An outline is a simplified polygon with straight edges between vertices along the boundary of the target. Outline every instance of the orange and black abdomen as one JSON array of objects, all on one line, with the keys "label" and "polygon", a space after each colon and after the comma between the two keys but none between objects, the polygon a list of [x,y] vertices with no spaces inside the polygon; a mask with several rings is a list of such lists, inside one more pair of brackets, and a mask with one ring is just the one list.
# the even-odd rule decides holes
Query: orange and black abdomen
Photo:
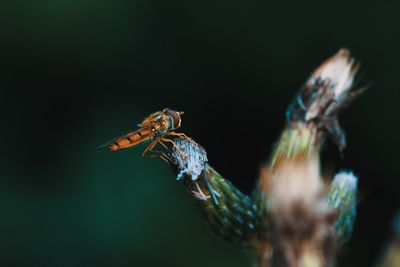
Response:
[{"label": "orange and black abdomen", "polygon": [[143,142],[147,140],[152,136],[152,132],[151,128],[146,128],[144,129],[140,129],[136,131],[120,137],[112,141],[108,146],[108,150],[113,151],[115,151],[131,147]]}]

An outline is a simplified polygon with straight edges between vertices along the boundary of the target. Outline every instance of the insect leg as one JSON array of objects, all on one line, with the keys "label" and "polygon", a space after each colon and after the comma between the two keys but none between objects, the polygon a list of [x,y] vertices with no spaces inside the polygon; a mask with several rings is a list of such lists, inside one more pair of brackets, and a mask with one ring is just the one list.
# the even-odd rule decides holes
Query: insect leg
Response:
[{"label": "insect leg", "polygon": [[[169,157],[165,153],[161,151],[159,151],[155,152],[159,154],[157,155],[163,160],[169,164],[170,164],[170,162]],[[156,141],[166,149],[168,150],[168,147],[162,142],[161,138],[158,138]]]},{"label": "insect leg", "polygon": [[157,140],[159,144],[161,144],[164,148],[168,150],[168,147],[161,141],[166,141],[166,140],[169,141],[171,141],[167,139],[165,140],[163,139],[165,138],[160,138]]},{"label": "insect leg", "polygon": [[153,154],[153,155],[147,153],[151,152],[156,153],[158,152],[153,151],[154,148],[157,144],[158,139],[156,139],[152,141],[146,148],[142,154],[142,156],[151,157],[157,156]]},{"label": "insect leg", "polygon": [[166,134],[166,135],[177,136],[181,138],[183,138],[188,140],[192,142],[194,142],[192,139],[183,133],[177,133],[172,131],[167,133]]},{"label": "insect leg", "polygon": [[159,156],[161,159],[170,165],[171,163],[170,159],[169,158],[165,153],[161,152]]},{"label": "insect leg", "polygon": [[[175,143],[173,140],[166,138],[164,138],[160,137],[159,140],[162,141],[171,143],[180,153],[182,155],[187,158],[188,158],[188,155],[181,150]],[[165,144],[162,144],[162,142],[159,142],[163,145],[166,147]]]},{"label": "insect leg", "polygon": [[[161,158],[161,159],[169,164],[170,164],[170,162],[169,158],[164,152],[160,151],[155,151],[153,150],[154,148],[157,144],[158,143],[162,144],[164,147],[165,145],[161,143],[157,138],[156,140],[152,141],[148,147],[145,150],[142,155],[142,156],[149,157],[157,157]],[[150,152],[154,153],[152,154],[148,153]]]}]

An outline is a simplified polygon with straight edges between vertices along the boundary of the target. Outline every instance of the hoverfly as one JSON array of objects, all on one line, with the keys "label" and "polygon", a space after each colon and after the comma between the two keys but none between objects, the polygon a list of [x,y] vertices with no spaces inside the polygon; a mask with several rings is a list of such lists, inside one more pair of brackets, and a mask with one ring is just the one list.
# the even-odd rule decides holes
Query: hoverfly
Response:
[{"label": "hoverfly", "polygon": [[175,136],[192,140],[184,134],[173,132],[181,126],[181,117],[184,113],[165,108],[161,111],[153,113],[146,118],[138,125],[139,129],[136,130],[116,138],[101,147],[107,147],[109,151],[115,151],[135,146],[147,140],[152,140],[150,144],[147,146],[142,155],[145,156],[152,156],[147,153],[152,152],[162,157],[162,153],[153,150],[157,144],[161,144],[164,148],[169,149],[164,142],[170,143],[175,146],[174,142],[166,136]]}]

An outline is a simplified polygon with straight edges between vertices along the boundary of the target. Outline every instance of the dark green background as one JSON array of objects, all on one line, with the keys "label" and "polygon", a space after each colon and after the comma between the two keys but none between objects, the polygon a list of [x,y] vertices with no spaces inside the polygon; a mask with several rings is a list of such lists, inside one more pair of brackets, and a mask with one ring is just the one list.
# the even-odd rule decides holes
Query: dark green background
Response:
[{"label": "dark green background", "polygon": [[250,192],[262,161],[267,159],[272,146],[284,124],[284,112],[293,95],[314,68],[340,48],[347,46],[362,63],[362,77],[358,85],[374,84],[371,88],[342,114],[341,121],[348,134],[349,145],[342,160],[333,146],[328,146],[325,153],[328,168],[353,168],[360,177],[360,202],[354,237],[338,258],[342,266],[371,266],[378,256],[385,242],[391,235],[391,219],[400,205],[399,149],[399,119],[400,1],[252,1],[80,0],[4,1],[0,2],[0,118],[1,124],[0,215],[0,266],[252,266],[251,255],[236,247],[226,245],[214,238],[195,210],[192,200],[163,162],[140,157],[144,146],[117,153],[96,150],[99,144],[132,129],[149,113],[167,107],[184,110],[183,130],[207,149],[210,161],[218,170],[245,192]]}]

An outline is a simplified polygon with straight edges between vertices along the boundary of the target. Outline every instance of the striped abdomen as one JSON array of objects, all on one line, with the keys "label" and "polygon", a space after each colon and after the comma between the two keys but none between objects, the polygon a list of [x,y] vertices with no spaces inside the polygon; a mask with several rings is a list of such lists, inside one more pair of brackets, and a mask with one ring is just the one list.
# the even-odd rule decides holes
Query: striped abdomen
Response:
[{"label": "striped abdomen", "polygon": [[136,131],[123,136],[117,138],[110,143],[108,147],[108,150],[112,151],[116,151],[122,149],[128,148],[134,146],[147,140],[151,137],[152,137],[152,131],[149,127],[145,129],[140,129]]}]

